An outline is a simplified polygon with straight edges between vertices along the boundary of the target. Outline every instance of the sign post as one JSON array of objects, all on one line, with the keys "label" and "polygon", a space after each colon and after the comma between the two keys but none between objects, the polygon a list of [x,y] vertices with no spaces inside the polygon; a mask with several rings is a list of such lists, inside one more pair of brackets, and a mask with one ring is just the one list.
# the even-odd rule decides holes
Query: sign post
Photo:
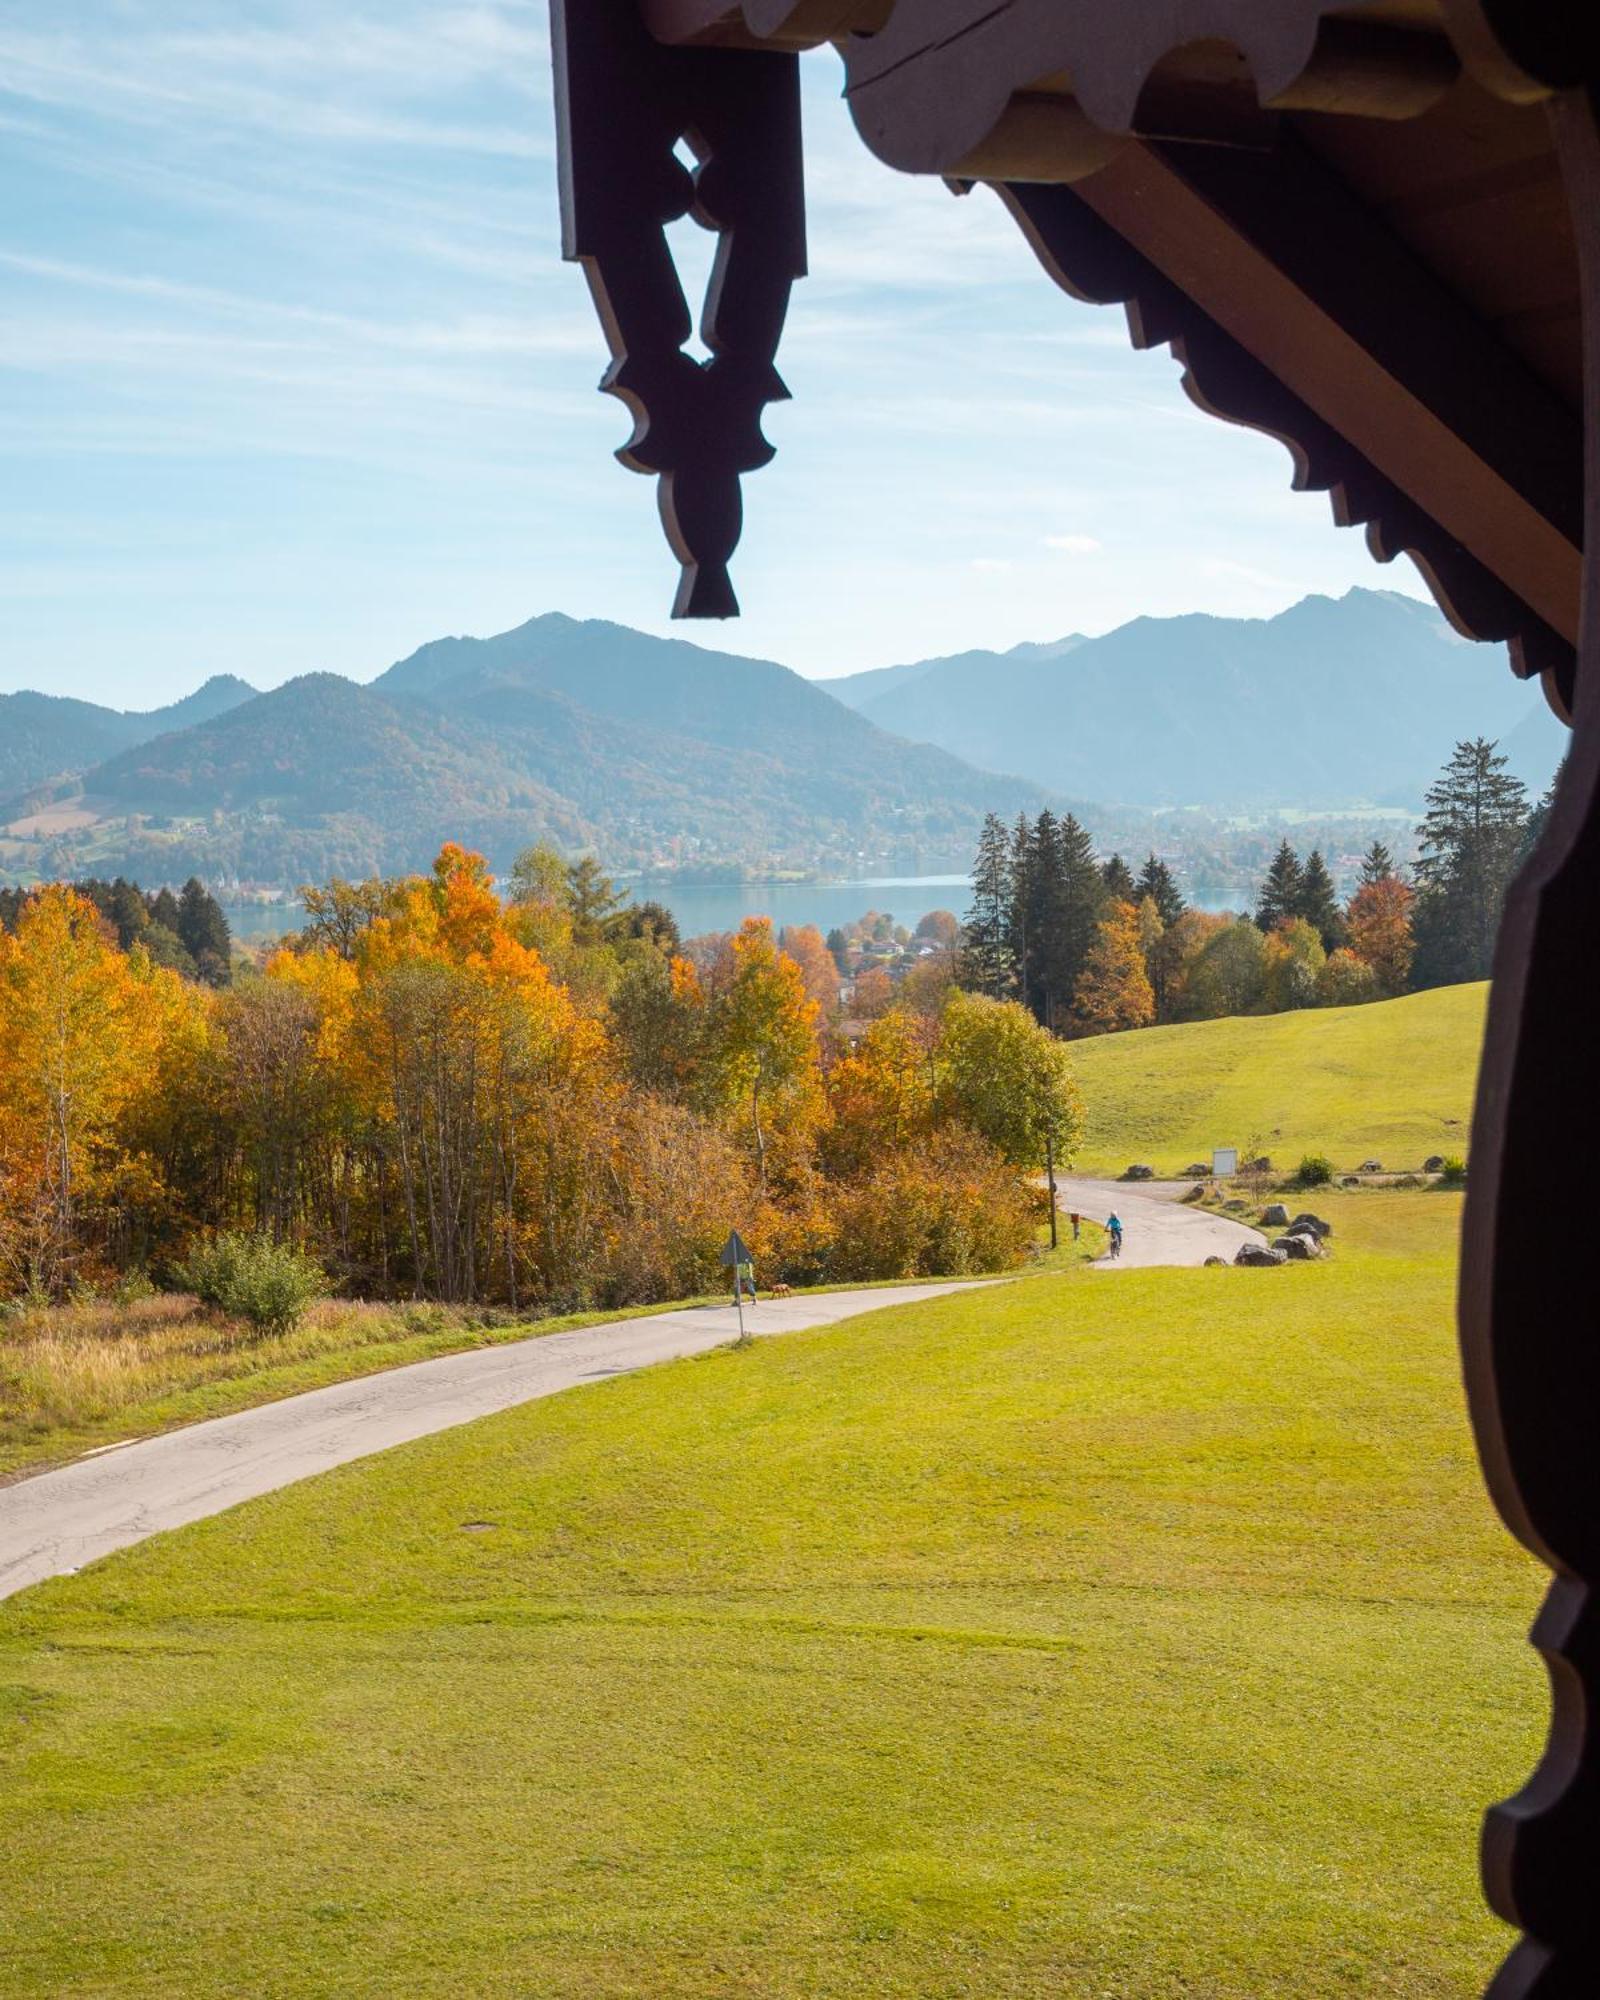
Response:
[{"label": "sign post", "polygon": [[750,1343],[746,1332],[742,1312],[742,1289],[739,1266],[752,1261],[747,1247],[736,1230],[732,1230],[720,1254],[720,1264],[731,1269],[733,1274],[734,1298],[739,1324],[738,1346],[742,1347]]},{"label": "sign post", "polygon": [[1046,1156],[1050,1217],[1050,1244],[1052,1251],[1058,1247],[1057,1187],[1053,1151],[1053,1135],[1046,1133]]}]

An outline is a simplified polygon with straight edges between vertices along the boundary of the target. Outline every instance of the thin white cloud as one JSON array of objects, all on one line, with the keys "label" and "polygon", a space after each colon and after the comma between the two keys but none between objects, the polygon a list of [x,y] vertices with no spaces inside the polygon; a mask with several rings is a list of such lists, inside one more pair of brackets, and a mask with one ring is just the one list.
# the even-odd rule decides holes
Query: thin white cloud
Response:
[{"label": "thin white cloud", "polygon": [[1044,536],[1043,540],[1046,547],[1056,551],[1076,556],[1090,555],[1102,552],[1104,545],[1100,538],[1080,533],[1064,533]]}]

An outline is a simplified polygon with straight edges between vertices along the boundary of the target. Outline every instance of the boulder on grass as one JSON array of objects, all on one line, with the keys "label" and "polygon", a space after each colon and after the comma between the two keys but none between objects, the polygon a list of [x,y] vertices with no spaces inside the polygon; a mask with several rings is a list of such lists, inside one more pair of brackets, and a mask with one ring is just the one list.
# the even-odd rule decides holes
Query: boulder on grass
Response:
[{"label": "boulder on grass", "polygon": [[1154,1179],[1154,1168],[1147,1164],[1135,1164],[1128,1166],[1121,1178],[1125,1181],[1147,1181]]},{"label": "boulder on grass", "polygon": [[1277,1247],[1248,1242],[1240,1248],[1233,1259],[1236,1266],[1259,1268],[1271,1268],[1287,1264],[1289,1253]]},{"label": "boulder on grass", "polygon": [[1260,1174],[1270,1174],[1273,1170],[1273,1163],[1270,1157],[1263,1155],[1246,1162],[1245,1171]]},{"label": "boulder on grass", "polygon": [[1346,1175],[1341,1178],[1340,1185],[1347,1189],[1358,1188],[1361,1184],[1358,1177],[1353,1175]]},{"label": "boulder on grass", "polygon": [[1261,1218],[1264,1226],[1281,1228],[1289,1225],[1290,1217],[1286,1206],[1280,1203],[1268,1205],[1264,1210]]},{"label": "boulder on grass", "polygon": [[1220,1256],[1213,1255],[1206,1257],[1204,1267],[1209,1268],[1215,1267],[1228,1268],[1228,1261]]},{"label": "boulder on grass", "polygon": [[1380,1160],[1370,1159],[1361,1163],[1359,1171],[1366,1174],[1381,1173],[1385,1170]]},{"label": "boulder on grass", "polygon": [[1275,1239],[1272,1247],[1283,1252],[1288,1259],[1306,1261],[1321,1258],[1324,1254],[1320,1240],[1308,1231],[1285,1234]]},{"label": "boulder on grass", "polygon": [[1291,1232],[1307,1228],[1313,1231],[1319,1239],[1326,1239],[1333,1234],[1332,1225],[1309,1211],[1295,1216],[1289,1226]]},{"label": "boulder on grass", "polygon": [[1197,1179],[1210,1178],[1212,1171],[1211,1166],[1202,1163],[1195,1163],[1185,1169],[1183,1178]]},{"label": "boulder on grass", "polygon": [[1423,1169],[1424,1173],[1436,1173],[1442,1171],[1445,1164],[1444,1156],[1434,1155],[1424,1161]]}]

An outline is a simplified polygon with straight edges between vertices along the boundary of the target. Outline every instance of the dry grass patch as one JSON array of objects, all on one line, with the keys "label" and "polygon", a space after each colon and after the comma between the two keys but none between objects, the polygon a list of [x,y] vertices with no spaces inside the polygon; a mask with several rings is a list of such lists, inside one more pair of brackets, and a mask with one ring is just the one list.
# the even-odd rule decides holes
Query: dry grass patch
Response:
[{"label": "dry grass patch", "polygon": [[[444,1346],[468,1345],[514,1323],[508,1314],[476,1309],[323,1300],[312,1306],[293,1331],[264,1336],[243,1321],[208,1311],[191,1295],[164,1293],[137,1299],[93,1298],[61,1306],[14,1306],[0,1322],[0,1475],[118,1438],[313,1385],[370,1364],[387,1365],[389,1350],[418,1344],[421,1351],[394,1358],[415,1359]],[[247,1396],[228,1395],[229,1386],[248,1388]],[[327,1371],[327,1363],[355,1364]]]}]

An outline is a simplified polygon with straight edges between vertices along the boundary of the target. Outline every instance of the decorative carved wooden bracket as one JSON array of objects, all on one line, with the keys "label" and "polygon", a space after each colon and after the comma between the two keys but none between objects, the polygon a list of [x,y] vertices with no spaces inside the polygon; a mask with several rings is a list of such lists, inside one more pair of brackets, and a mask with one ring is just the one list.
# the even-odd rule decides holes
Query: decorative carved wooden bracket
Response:
[{"label": "decorative carved wooden bracket", "polygon": [[[658,476],[661,517],[683,571],[673,616],[717,619],[738,614],[728,566],[742,529],[741,475],[763,467],[775,455],[760,426],[765,405],[788,396],[774,363],[793,282],[805,274],[805,233],[797,58],[785,53],[663,47],[645,31],[635,0],[552,0],[557,112],[561,140],[563,255],[583,266],[613,358],[601,386],[629,407],[636,429],[618,456],[629,469]],[[687,213],[720,237],[700,329],[711,358],[700,362],[685,350],[693,322],[665,229]],[[682,141],[698,162],[692,171],[676,155]]]}]

